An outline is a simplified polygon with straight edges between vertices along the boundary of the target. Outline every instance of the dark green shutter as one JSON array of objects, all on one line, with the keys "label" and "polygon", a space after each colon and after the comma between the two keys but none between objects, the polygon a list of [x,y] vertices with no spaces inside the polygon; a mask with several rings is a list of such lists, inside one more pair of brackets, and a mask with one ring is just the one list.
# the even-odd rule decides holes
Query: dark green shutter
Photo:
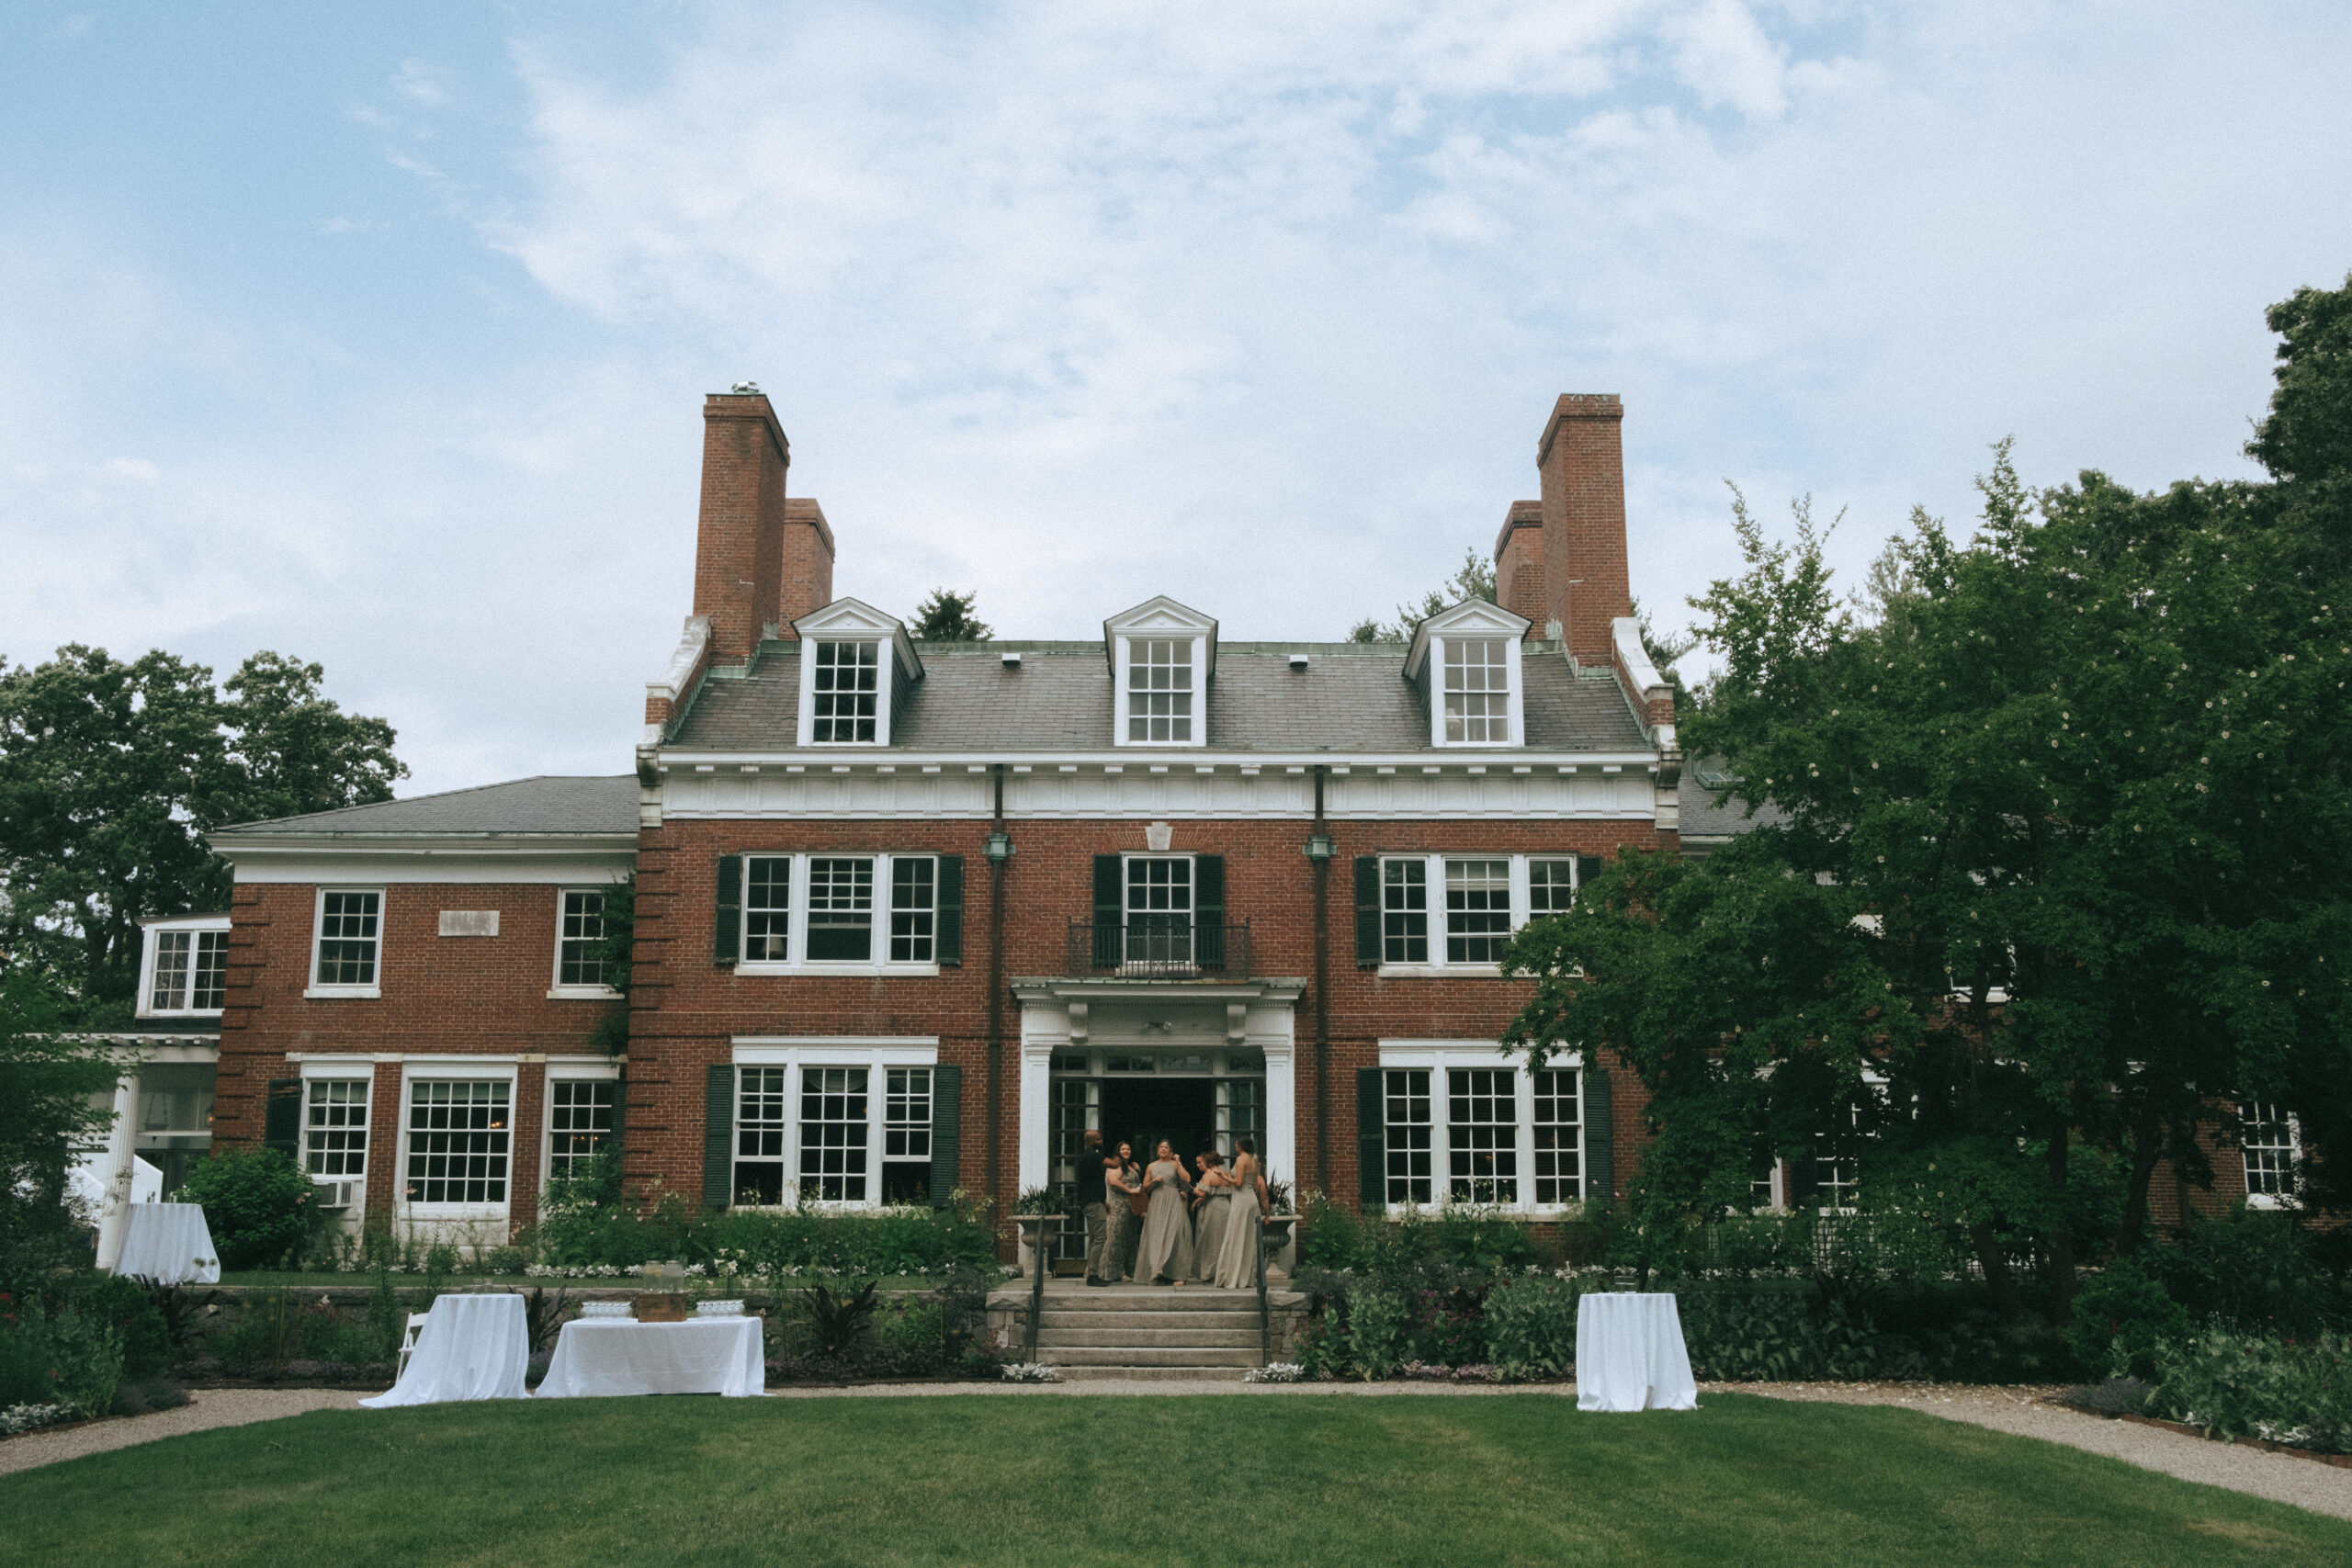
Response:
[{"label": "dark green shutter", "polygon": [[708,1210],[725,1209],[730,1200],[736,1069],[730,1065],[712,1065],[707,1072],[705,1156],[702,1204]]},{"label": "dark green shutter", "polygon": [[1124,876],[1123,857],[1116,853],[1093,856],[1093,967],[1116,969],[1122,962],[1124,946],[1123,927]]},{"label": "dark green shutter", "polygon": [[625,1068],[614,1084],[614,1100],[611,1130],[605,1145],[616,1149],[623,1148],[627,1114],[628,1082]]},{"label": "dark green shutter", "polygon": [[930,1181],[930,1205],[937,1210],[950,1205],[950,1195],[958,1185],[961,1071],[958,1066],[945,1065],[933,1067],[932,1093],[932,1154]]},{"label": "dark green shutter", "polygon": [[1355,931],[1355,958],[1358,967],[1377,967],[1382,958],[1381,864],[1378,856],[1359,856],[1354,859]]},{"label": "dark green shutter", "polygon": [[743,877],[741,855],[725,855],[718,858],[714,931],[714,963],[719,966],[736,965],[741,951],[741,922]]},{"label": "dark green shutter", "polygon": [[1583,1072],[1584,1160],[1587,1201],[1607,1209],[1613,1201],[1613,1162],[1611,1077],[1597,1050],[1587,1050]]},{"label": "dark green shutter", "polygon": [[1597,855],[1578,854],[1576,858],[1577,885],[1579,889],[1600,875],[1602,868],[1602,858]]},{"label": "dark green shutter", "polygon": [[1201,969],[1221,970],[1226,963],[1225,857],[1213,853],[1193,856],[1193,908],[1195,962]]},{"label": "dark green shutter", "polygon": [[963,959],[965,858],[961,855],[941,855],[937,860],[935,942],[936,961],[943,965],[961,965]]},{"label": "dark green shutter", "polygon": [[1381,1068],[1370,1067],[1357,1069],[1357,1101],[1360,1205],[1367,1213],[1384,1207],[1385,1190],[1384,1076]]},{"label": "dark green shutter", "polygon": [[302,1079],[297,1078],[268,1080],[265,1111],[265,1146],[282,1150],[300,1164],[302,1113]]}]

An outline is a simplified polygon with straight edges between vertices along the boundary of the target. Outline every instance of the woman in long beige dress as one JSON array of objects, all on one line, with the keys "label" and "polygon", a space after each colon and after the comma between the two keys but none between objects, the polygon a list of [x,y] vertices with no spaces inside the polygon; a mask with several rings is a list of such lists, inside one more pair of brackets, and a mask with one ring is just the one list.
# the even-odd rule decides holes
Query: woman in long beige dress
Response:
[{"label": "woman in long beige dress", "polygon": [[1257,1247],[1266,1199],[1265,1184],[1252,1139],[1237,1139],[1237,1153],[1230,1174],[1235,1188],[1219,1253],[1212,1275],[1212,1283],[1225,1289],[1254,1288],[1257,1281]]},{"label": "woman in long beige dress", "polygon": [[1142,1234],[1135,1276],[1138,1281],[1159,1285],[1174,1284],[1192,1275],[1194,1266],[1191,1220],[1186,1196],[1190,1183],[1170,1143],[1162,1139],[1144,1174],[1149,1205]]},{"label": "woman in long beige dress", "polygon": [[1221,1156],[1212,1148],[1199,1156],[1200,1168],[1194,1200],[1194,1278],[1206,1284],[1214,1275],[1227,1227],[1227,1217],[1233,1199],[1234,1185],[1230,1174],[1220,1167]]}]

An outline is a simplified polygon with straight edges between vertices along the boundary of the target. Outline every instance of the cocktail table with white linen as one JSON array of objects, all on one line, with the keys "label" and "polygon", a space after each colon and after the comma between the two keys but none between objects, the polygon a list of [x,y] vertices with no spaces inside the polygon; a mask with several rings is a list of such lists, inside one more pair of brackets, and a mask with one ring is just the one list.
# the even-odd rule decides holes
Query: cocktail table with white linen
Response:
[{"label": "cocktail table with white linen", "polygon": [[1607,1412],[1635,1412],[1648,1409],[1695,1410],[1697,1394],[1674,1295],[1663,1292],[1598,1292],[1583,1296],[1578,1303],[1576,1371],[1579,1410]]},{"label": "cocktail table with white linen", "polygon": [[563,1326],[548,1372],[537,1392],[539,1397],[588,1397],[668,1393],[715,1393],[729,1397],[753,1397],[764,1394],[764,1363],[762,1319],[750,1316],[703,1316],[679,1323],[644,1323],[615,1318],[579,1318]]},{"label": "cocktail table with white linen", "polygon": [[389,1393],[360,1401],[363,1405],[379,1408],[457,1401],[524,1398],[529,1348],[525,1303],[520,1294],[444,1294],[434,1301],[404,1373]]},{"label": "cocktail table with white linen", "polygon": [[203,1209],[195,1203],[134,1202],[126,1206],[122,1247],[115,1268],[116,1274],[167,1285],[219,1282],[220,1269]]}]

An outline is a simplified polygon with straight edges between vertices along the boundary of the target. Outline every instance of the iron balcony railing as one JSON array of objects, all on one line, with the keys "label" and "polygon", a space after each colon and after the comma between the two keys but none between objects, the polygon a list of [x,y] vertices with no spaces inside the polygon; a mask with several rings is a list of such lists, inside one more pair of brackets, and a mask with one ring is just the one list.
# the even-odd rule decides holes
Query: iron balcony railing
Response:
[{"label": "iron balcony railing", "polygon": [[1067,972],[1071,976],[1112,976],[1154,978],[1224,977],[1247,976],[1250,968],[1250,922],[1196,922],[1187,915],[1133,915],[1121,923],[1069,922]]}]

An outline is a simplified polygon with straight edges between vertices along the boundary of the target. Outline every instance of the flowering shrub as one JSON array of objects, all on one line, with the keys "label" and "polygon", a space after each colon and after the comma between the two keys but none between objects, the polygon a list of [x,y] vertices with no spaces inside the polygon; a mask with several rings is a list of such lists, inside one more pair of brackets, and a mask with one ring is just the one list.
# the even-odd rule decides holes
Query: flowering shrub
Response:
[{"label": "flowering shrub", "polygon": [[72,1407],[60,1404],[19,1404],[0,1410],[0,1436],[12,1436],[73,1418],[75,1413]]},{"label": "flowering shrub", "polygon": [[1001,1378],[1004,1382],[1028,1383],[1055,1383],[1064,1381],[1057,1368],[1040,1363],[1009,1363],[1002,1368]]},{"label": "flowering shrub", "polygon": [[1272,1362],[1247,1371],[1245,1382],[1252,1383],[1283,1384],[1299,1382],[1306,1375],[1304,1365],[1295,1363]]},{"label": "flowering shrub", "polygon": [[1500,1381],[1495,1367],[1485,1362],[1453,1366],[1408,1360],[1397,1370],[1406,1380],[1458,1383],[1491,1383]]}]

